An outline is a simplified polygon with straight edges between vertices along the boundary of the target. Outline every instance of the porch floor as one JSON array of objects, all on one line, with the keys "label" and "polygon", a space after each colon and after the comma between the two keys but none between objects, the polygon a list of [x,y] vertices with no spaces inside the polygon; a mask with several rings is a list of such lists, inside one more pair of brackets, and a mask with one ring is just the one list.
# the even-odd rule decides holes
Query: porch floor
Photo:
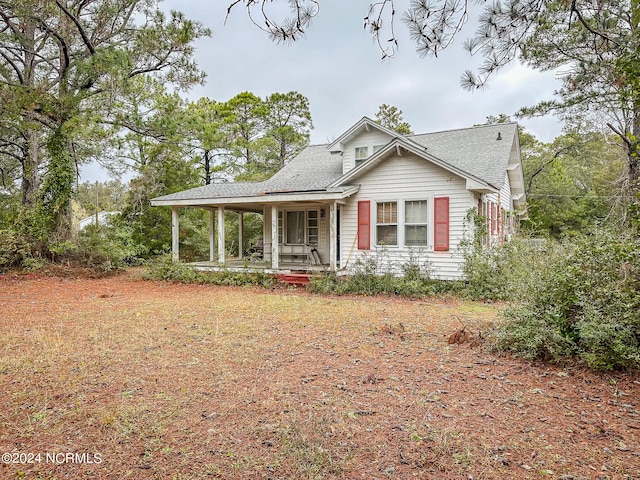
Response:
[{"label": "porch floor", "polygon": [[271,268],[271,263],[258,260],[252,260],[248,258],[227,258],[224,264],[208,261],[203,261],[191,262],[190,265],[194,266],[197,270],[210,271],[219,271],[223,270],[227,271],[246,272],[262,272],[271,274],[294,273],[317,273],[330,271],[329,264],[317,265],[313,265],[302,263],[280,262],[278,270]]}]

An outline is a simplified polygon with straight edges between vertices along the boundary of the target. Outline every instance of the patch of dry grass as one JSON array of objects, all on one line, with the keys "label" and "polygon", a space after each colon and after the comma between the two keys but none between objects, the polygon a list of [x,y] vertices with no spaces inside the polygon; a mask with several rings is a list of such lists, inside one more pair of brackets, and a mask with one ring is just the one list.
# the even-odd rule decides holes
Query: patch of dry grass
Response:
[{"label": "patch of dry grass", "polygon": [[446,338],[463,323],[475,333],[497,317],[495,306],[451,300],[408,301],[393,298],[321,297],[302,292],[151,283],[120,276],[106,279],[0,278],[0,328],[0,447],[3,452],[100,454],[100,463],[46,462],[0,464],[0,478],[307,479],[342,478],[477,478],[632,478],[640,469],[637,407],[640,389],[637,377],[602,378],[582,371],[532,365],[508,358],[497,358],[465,345],[449,345]]}]

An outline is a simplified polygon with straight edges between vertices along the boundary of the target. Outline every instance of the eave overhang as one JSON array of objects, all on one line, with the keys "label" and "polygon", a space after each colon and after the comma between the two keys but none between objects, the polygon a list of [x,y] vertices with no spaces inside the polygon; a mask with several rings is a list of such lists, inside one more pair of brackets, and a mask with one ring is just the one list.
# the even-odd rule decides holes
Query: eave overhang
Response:
[{"label": "eave overhang", "polygon": [[214,197],[183,199],[168,199],[164,200],[161,198],[151,200],[151,206],[205,206],[255,204],[267,204],[297,202],[309,202],[340,201],[354,194],[359,190],[359,186],[350,186],[339,191],[316,190],[312,191],[302,191],[288,192],[284,191],[274,192],[265,192],[259,195],[236,197]]}]

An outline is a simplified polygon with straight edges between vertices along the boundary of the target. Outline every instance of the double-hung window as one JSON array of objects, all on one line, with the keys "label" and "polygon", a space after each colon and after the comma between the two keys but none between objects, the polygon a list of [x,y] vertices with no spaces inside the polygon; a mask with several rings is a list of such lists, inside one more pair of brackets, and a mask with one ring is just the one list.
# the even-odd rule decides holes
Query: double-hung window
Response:
[{"label": "double-hung window", "polygon": [[427,225],[428,213],[426,200],[405,201],[405,219],[404,223],[405,233],[405,246],[427,246],[428,240],[428,230]]},{"label": "double-hung window", "polygon": [[368,149],[367,145],[362,147],[356,147],[355,150],[355,165],[357,166],[361,163],[368,158],[369,154],[368,153]]},{"label": "double-hung window", "polygon": [[378,245],[389,245],[393,246],[397,245],[397,231],[398,227],[397,210],[397,202],[379,202],[377,205],[376,232],[377,232],[376,240]]}]

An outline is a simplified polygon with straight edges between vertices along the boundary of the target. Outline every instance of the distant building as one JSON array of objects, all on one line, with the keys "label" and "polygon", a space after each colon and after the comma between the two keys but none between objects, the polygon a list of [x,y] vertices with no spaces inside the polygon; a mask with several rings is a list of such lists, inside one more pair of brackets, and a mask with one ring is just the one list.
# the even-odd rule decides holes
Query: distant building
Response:
[{"label": "distant building", "polygon": [[[102,211],[97,214],[98,221],[98,225],[105,225],[109,222],[109,218],[113,216],[122,213],[118,211],[106,212],[108,211]],[[82,230],[86,228],[87,226],[96,224],[96,215],[94,214],[90,216],[83,219],[79,221],[79,229]]]}]

